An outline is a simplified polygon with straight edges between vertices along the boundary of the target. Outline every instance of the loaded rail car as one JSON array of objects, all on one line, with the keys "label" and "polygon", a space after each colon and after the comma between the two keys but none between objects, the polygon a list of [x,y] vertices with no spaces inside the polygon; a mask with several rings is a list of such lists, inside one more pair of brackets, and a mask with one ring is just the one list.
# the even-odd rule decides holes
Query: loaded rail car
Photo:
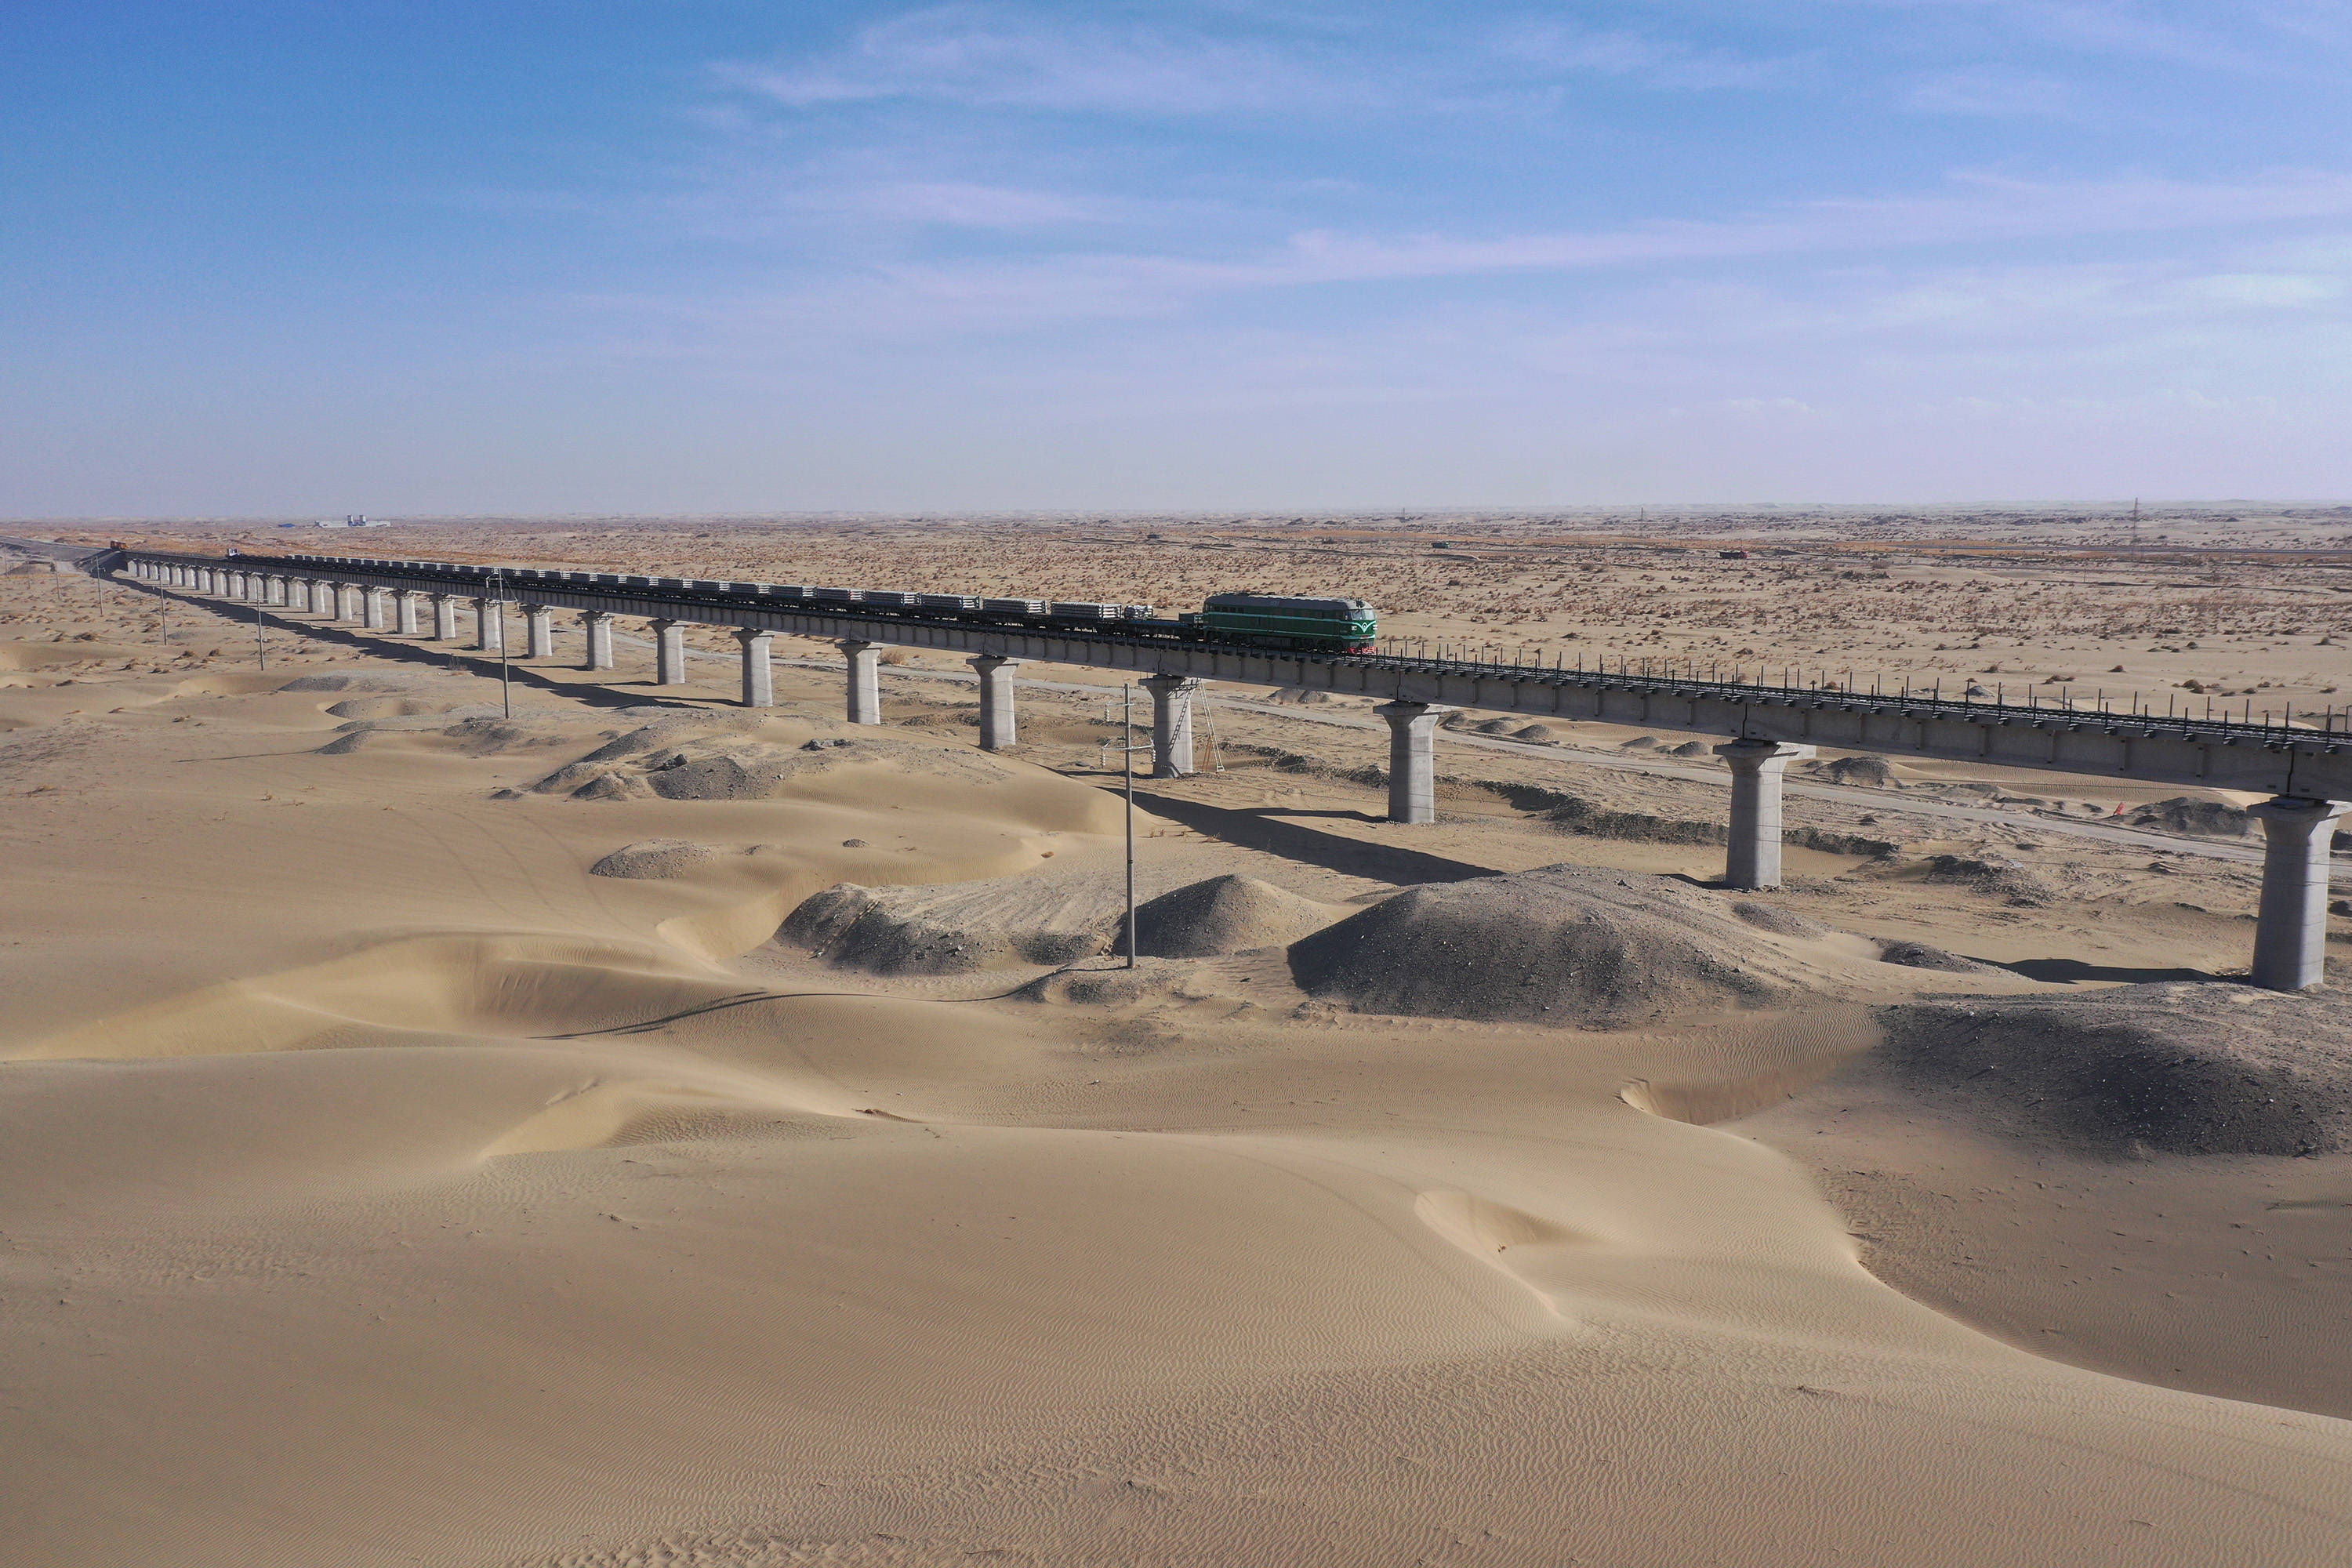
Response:
[{"label": "loaded rail car", "polygon": [[845,587],[643,576],[530,568],[291,553],[277,558],[320,569],[379,567],[450,579],[452,587],[526,595],[532,584],[646,588],[720,606],[772,605],[824,610],[824,614],[1034,629],[1092,630],[1140,638],[1336,653],[1371,653],[1378,634],[1375,613],[1362,599],[1230,593],[1210,595],[1201,611],[1164,616],[1151,605],[1010,598]]}]

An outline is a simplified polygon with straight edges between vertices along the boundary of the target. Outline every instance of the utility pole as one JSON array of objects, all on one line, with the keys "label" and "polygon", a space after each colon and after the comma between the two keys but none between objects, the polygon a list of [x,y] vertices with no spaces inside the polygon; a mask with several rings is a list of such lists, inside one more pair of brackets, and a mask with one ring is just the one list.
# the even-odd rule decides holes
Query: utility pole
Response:
[{"label": "utility pole", "polygon": [[1123,686],[1123,743],[1122,752],[1125,805],[1125,903],[1126,967],[1131,970],[1138,966],[1138,951],[1135,886],[1135,827],[1133,778],[1134,744],[1132,710],[1133,683]]},{"label": "utility pole", "polygon": [[1136,901],[1135,818],[1133,758],[1139,750],[1150,751],[1150,745],[1139,748],[1134,742],[1133,706],[1134,686],[1130,683],[1122,687],[1122,743],[1123,789],[1125,806],[1125,904],[1124,925],[1126,950],[1125,968],[1133,969],[1138,966]]},{"label": "utility pole", "polygon": [[490,607],[498,618],[501,687],[502,717],[511,720],[510,680],[504,615],[503,566],[493,570],[493,594]]},{"label": "utility pole", "polygon": [[257,642],[257,668],[266,673],[266,658],[263,607],[257,601],[255,606],[255,620]]}]

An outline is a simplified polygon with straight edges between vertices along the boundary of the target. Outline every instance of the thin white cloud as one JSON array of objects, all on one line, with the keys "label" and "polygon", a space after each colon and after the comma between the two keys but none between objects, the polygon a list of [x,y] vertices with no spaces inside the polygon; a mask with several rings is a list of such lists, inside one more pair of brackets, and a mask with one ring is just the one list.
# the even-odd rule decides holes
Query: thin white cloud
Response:
[{"label": "thin white cloud", "polygon": [[977,228],[1018,229],[1066,226],[1099,222],[1111,216],[1107,204],[1059,193],[957,182],[896,182],[840,193],[847,205],[870,216],[887,221]]},{"label": "thin white cloud", "polygon": [[2352,17],[2339,0],[1842,0],[1883,8],[1918,11],[1968,11],[2004,20],[2018,32],[2087,54],[2156,61],[2234,75],[2311,78],[2339,73],[2352,58]]},{"label": "thin white cloud", "polygon": [[1697,89],[1764,86],[1786,79],[1803,65],[1791,58],[1750,58],[1720,49],[1697,49],[1680,42],[1627,31],[1591,31],[1563,22],[1547,21],[1508,27],[1496,37],[1496,50],[1503,57],[1551,72],[1581,71],[1633,79],[1653,87]]},{"label": "thin white cloud", "polygon": [[1172,27],[1098,24],[1060,27],[1009,12],[968,5],[950,5],[913,12],[866,27],[847,47],[827,59],[807,64],[764,65],[736,62],[714,68],[721,84],[796,108],[893,99],[943,100],[974,107],[1176,115],[1299,109],[1370,97],[1369,85],[1312,66],[1257,41],[1219,37]]},{"label": "thin white cloud", "polygon": [[[802,331],[914,343],[942,334],[1019,332],[1077,322],[1175,316],[1216,297],[1336,285],[1752,262],[1821,262],[1936,247],[2118,234],[2215,235],[2268,224],[2331,220],[2352,226],[2352,176],[2310,172],[2240,184],[2197,184],[2150,179],[2063,184],[1968,176],[1936,193],[1903,197],[1819,201],[1721,220],[1664,222],[1615,230],[1472,239],[1440,236],[1392,238],[1308,233],[1258,253],[1215,257],[1074,250],[1027,258],[870,262],[755,298],[658,302],[649,308],[715,322],[730,319],[755,330]],[[2289,284],[2277,279],[2336,277],[2321,260],[2329,247],[2304,239],[2310,259],[2227,269],[2273,281],[2211,285],[2206,301],[2218,307],[2225,295],[2275,310],[2333,300],[2329,285]],[[2019,313],[2032,302],[1972,283],[1948,298],[1929,287],[1901,297],[1877,291],[1882,309],[1902,309],[1914,328],[1985,310]],[[2102,285],[2096,270],[2064,271],[2065,306],[2085,307]],[[2011,267],[2013,281],[2039,275]]]},{"label": "thin white cloud", "polygon": [[2075,90],[2065,83],[2048,77],[2013,75],[1983,71],[1967,71],[1944,74],[1916,84],[1905,97],[1905,106],[1916,111],[2002,119],[2033,118],[2068,120],[2084,117]]}]

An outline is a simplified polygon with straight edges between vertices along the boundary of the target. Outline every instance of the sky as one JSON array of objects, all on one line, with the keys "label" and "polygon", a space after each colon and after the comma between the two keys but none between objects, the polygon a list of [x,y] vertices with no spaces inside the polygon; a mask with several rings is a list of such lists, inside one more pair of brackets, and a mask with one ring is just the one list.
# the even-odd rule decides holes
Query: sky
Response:
[{"label": "sky", "polygon": [[268,5],[31,0],[0,20],[0,511],[12,517],[1333,510],[1669,504],[2352,497],[2352,0],[1656,0],[1644,4],[754,4],[748,0],[331,0]]}]

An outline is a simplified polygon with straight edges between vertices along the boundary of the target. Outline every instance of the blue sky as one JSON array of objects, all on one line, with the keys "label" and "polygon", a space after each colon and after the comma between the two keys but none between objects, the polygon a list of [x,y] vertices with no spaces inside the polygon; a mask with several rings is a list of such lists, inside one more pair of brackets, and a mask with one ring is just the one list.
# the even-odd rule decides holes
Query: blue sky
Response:
[{"label": "blue sky", "polygon": [[13,516],[1533,506],[1599,503],[2352,496],[2352,2],[2314,0],[1693,0],[1618,5],[856,5],[712,3],[83,4],[16,8],[1,52],[0,511]]}]

